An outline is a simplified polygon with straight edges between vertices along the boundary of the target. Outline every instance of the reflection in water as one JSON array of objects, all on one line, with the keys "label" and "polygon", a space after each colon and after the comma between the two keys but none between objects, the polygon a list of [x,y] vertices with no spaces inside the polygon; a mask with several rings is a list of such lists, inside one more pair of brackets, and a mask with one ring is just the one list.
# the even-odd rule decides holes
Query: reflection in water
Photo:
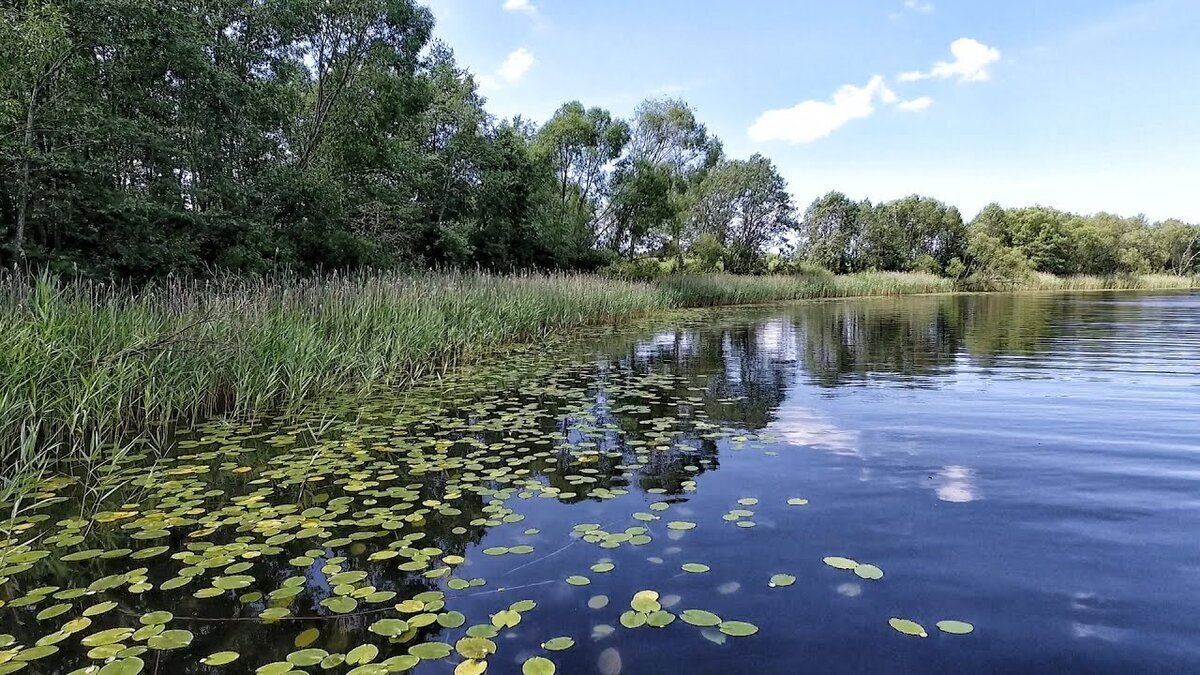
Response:
[{"label": "reflection in water", "polygon": [[858,432],[853,430],[840,429],[827,419],[812,410],[790,406],[782,409],[777,413],[775,422],[766,429],[774,437],[791,444],[808,446],[842,455],[854,456],[859,454],[858,447]]},{"label": "reflection in water", "polygon": [[936,493],[939,500],[947,502],[962,503],[971,502],[979,499],[977,483],[974,472],[965,466],[951,465],[943,468],[937,475],[937,482]]}]

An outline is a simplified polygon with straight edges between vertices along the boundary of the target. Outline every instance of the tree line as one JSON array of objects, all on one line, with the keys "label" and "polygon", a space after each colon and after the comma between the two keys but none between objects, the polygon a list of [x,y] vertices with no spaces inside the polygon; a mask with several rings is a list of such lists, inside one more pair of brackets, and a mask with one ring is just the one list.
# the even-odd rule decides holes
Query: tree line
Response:
[{"label": "tree line", "polygon": [[801,222],[798,246],[804,259],[833,271],[845,273],[870,270],[923,271],[960,279],[971,277],[984,281],[1016,279],[1037,271],[1061,276],[1082,274],[1104,276],[1161,272],[1184,275],[1200,272],[1200,227],[1172,219],[1150,224],[1143,216],[1122,217],[1106,213],[1081,215],[1041,206],[1008,209],[990,203],[968,225],[956,208],[927,197],[913,196],[880,204],[852,200],[835,191],[811,203]]},{"label": "tree line", "polygon": [[412,0],[179,0],[27,0],[0,8],[0,263],[135,280],[170,274],[203,275],[218,270],[252,273],[372,267],[614,270],[625,273],[685,269],[755,273],[783,269],[801,259],[840,272],[863,270],[928,270],[952,276],[1049,272],[1195,271],[1200,229],[1173,220],[1155,225],[1111,216],[1080,217],[1047,209],[987,209],[968,226],[954,208],[919,196],[875,206],[830,193],[799,213],[776,166],[764,155],[731,159],[686,101],[648,99],[626,121],[605,110],[568,101],[543,123],[489,116],[475,76],[457,63],[450,47],[435,39],[432,12]]}]

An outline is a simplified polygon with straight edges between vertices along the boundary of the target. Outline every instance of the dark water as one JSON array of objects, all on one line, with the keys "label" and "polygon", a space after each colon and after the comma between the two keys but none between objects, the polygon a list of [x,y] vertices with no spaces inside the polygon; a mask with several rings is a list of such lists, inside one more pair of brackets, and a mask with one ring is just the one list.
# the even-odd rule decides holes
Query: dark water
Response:
[{"label": "dark water", "polygon": [[[496,368],[406,394],[347,404],[341,416],[287,428],[209,425],[149,478],[144,467],[125,465],[110,482],[120,487],[102,508],[139,512],[116,523],[97,523],[70,486],[47,489],[72,500],[37,508],[13,522],[31,525],[8,538],[8,551],[50,551],[0,585],[0,633],[27,647],[101,599],[118,603],[23,672],[58,673],[129,657],[163,673],[249,672],[294,653],[293,638],[306,627],[322,631],[312,648],[343,654],[364,643],[379,646],[376,666],[421,642],[457,643],[467,629],[521,599],[536,602],[515,627],[499,629],[487,673],[518,673],[532,655],[551,659],[560,673],[1183,673],[1200,667],[1200,295],[1031,294],[832,302],[696,314],[674,326],[616,331],[572,348],[536,349]],[[142,613],[166,609],[176,614],[167,629],[187,629],[195,638],[187,648],[138,651],[145,637],[122,640],[131,651],[89,658],[79,639],[106,627],[139,627]],[[758,626],[757,635],[733,638],[677,620],[664,628],[624,628],[618,619],[641,590],[654,590],[672,615],[692,607]],[[409,617],[391,606],[431,588],[445,592],[445,608],[465,615],[463,627],[422,626],[401,643],[368,631],[380,618]],[[363,569],[372,588],[398,594],[339,616],[318,603],[336,593],[329,576]],[[71,609],[49,619],[34,615],[61,600],[47,596],[132,570],[124,585],[65,600]],[[192,596],[236,561],[250,562],[248,586],[212,598]],[[156,543],[171,551],[139,562],[123,556],[70,563],[56,559],[79,549],[143,549]],[[821,562],[828,555],[880,566],[885,577],[871,581]],[[413,672],[449,674],[462,659],[457,654],[419,663]],[[284,603],[237,595],[278,590],[292,582],[304,592]],[[918,621],[929,637],[905,636],[888,626],[891,616]],[[971,635],[944,635],[933,625],[944,618],[973,623]],[[234,664],[209,669],[199,659],[222,649],[241,653]],[[156,588],[186,567],[200,580],[171,591]],[[288,606],[290,617],[263,625],[256,616],[269,605]],[[424,574],[448,554],[464,558],[442,577]],[[396,569],[420,547],[431,548],[418,570]],[[562,635],[576,640],[566,651],[545,651],[540,643]],[[753,512],[747,528],[723,517],[735,508]],[[484,548],[522,546],[530,553],[485,556]],[[772,588],[767,581],[780,572],[797,577],[792,586]],[[313,507],[306,524],[271,524]],[[588,527],[643,538],[579,536]],[[709,566],[706,573],[683,573],[687,561]],[[471,588],[448,588],[450,578],[477,581]],[[421,522],[401,522],[402,515],[428,509]],[[276,549],[243,554],[275,536]],[[615,565],[608,573],[588,569],[602,559]],[[567,584],[570,574],[588,577],[587,587]],[[348,672],[313,665],[292,672]],[[671,521],[696,524],[693,530],[671,530]],[[597,595],[608,596],[607,607],[588,607]],[[320,532],[287,540],[304,526]],[[370,559],[388,549],[405,555]]]}]

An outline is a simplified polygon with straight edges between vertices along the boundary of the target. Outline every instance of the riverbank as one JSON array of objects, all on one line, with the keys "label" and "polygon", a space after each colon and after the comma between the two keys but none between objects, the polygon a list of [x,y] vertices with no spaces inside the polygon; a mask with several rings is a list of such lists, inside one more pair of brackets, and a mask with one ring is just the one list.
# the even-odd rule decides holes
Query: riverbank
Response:
[{"label": "riverbank", "polygon": [[[723,275],[670,277],[647,283],[584,275],[514,276],[380,273],[360,276],[212,281],[169,280],[138,291],[99,283],[7,279],[0,282],[0,462],[6,476],[62,458],[92,460],[113,443],[226,412],[247,413],[294,408],[328,392],[385,384],[400,385],[484,356],[503,345],[537,340],[555,331],[621,321],[676,309],[805,299],[955,292],[953,281],[926,274],[879,273],[753,277]],[[1017,290],[1188,289],[1191,280],[1162,276],[1109,279],[1093,277],[1060,279],[1046,275],[1031,280]]]}]

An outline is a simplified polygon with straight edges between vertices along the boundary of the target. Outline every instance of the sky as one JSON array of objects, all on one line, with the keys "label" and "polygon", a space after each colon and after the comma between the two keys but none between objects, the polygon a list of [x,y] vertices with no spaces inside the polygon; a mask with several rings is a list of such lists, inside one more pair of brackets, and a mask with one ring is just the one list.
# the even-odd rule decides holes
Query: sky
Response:
[{"label": "sky", "polygon": [[878,202],[918,193],[957,205],[968,218],[991,201],[1010,207],[1041,204],[1083,213],[1106,212],[1200,221],[1200,0],[838,0],[425,0],[437,18],[435,33],[479,79],[490,113],[546,121],[563,102],[574,100],[628,117],[645,98],[667,96],[686,99],[733,159],[761,152],[776,163],[800,209],[832,189]]}]

